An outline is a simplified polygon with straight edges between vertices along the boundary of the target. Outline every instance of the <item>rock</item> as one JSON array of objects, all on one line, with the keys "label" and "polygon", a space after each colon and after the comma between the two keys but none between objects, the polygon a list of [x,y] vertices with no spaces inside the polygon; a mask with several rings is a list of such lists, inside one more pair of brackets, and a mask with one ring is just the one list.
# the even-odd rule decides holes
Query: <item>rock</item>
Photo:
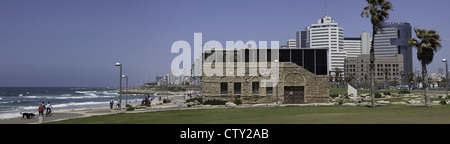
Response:
[{"label": "rock", "polygon": [[389,101],[379,100],[381,101],[376,101],[377,103],[382,104],[390,104],[390,102]]},{"label": "rock", "polygon": [[413,104],[417,103],[416,102],[415,100],[409,100],[408,103]]},{"label": "rock", "polygon": [[357,106],[357,104],[353,103],[345,103],[342,105],[347,106]]},{"label": "rock", "polygon": [[226,107],[235,108],[237,108],[237,105],[234,103],[230,102],[226,102]]},{"label": "rock", "polygon": [[188,103],[184,103],[188,106],[186,107],[191,107],[195,105],[195,103],[193,102],[186,102]]},{"label": "rock", "polygon": [[432,103],[437,104],[441,103],[439,102],[441,101],[432,101]]},{"label": "rock", "polygon": [[337,104],[335,103],[317,103],[316,102],[317,106],[333,106]]},{"label": "rock", "polygon": [[390,104],[401,105],[406,105],[407,103],[402,101],[400,102],[393,102]]},{"label": "rock", "polygon": [[360,106],[370,106],[372,104],[368,102],[362,102],[355,105]]},{"label": "rock", "polygon": [[350,100],[356,102],[358,102],[362,100],[362,98],[360,97],[350,97]]}]

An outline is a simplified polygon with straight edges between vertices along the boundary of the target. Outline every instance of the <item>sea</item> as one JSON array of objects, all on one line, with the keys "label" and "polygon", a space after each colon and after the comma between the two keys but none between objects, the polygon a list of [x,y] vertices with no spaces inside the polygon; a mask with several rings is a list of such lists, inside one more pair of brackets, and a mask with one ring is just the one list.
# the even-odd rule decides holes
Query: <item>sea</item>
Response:
[{"label": "sea", "polygon": [[[21,113],[36,113],[40,104],[44,102],[46,105],[49,101],[53,107],[52,111],[76,109],[84,108],[109,106],[109,101],[112,99],[119,99],[118,90],[109,88],[82,88],[60,87],[0,87],[0,119],[12,118],[21,116]],[[134,104],[139,103],[144,99],[145,95],[128,94],[128,103]],[[122,95],[122,105],[125,106],[126,95]]]}]

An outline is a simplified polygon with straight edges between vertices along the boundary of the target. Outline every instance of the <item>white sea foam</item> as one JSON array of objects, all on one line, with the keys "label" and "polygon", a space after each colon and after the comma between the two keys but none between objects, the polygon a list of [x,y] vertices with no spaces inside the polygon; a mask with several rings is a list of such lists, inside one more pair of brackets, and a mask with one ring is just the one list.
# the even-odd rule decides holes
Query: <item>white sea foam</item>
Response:
[{"label": "white sea foam", "polygon": [[19,117],[21,116],[20,113],[4,113],[0,114],[0,119],[6,119],[10,118]]},{"label": "white sea foam", "polygon": [[79,106],[92,105],[106,104],[105,105],[109,104],[109,102],[96,102],[90,101],[92,102],[81,102],[77,103],[73,102],[68,103],[60,104],[53,105],[53,108],[61,108],[73,106]]},{"label": "white sea foam", "polygon": [[51,99],[79,99],[96,98],[111,98],[115,96],[106,96],[108,95],[104,96],[100,96],[93,94],[94,95],[78,96],[22,96],[25,98],[29,98],[34,99],[38,98]]},{"label": "white sea foam", "polygon": [[61,96],[73,96],[70,94],[61,94]]}]

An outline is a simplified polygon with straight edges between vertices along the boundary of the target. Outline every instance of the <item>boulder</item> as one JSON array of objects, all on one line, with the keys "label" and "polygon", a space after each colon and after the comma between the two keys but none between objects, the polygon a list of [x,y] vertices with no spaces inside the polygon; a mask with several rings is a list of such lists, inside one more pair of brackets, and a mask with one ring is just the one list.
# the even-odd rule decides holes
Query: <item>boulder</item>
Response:
[{"label": "boulder", "polygon": [[353,103],[345,103],[342,105],[347,106],[357,106],[357,104]]},{"label": "boulder", "polygon": [[390,102],[389,101],[379,100],[381,101],[376,101],[377,103],[382,104],[390,104]]},{"label": "boulder", "polygon": [[234,103],[230,102],[226,102],[226,107],[235,108],[237,108],[237,105]]},{"label": "boulder", "polygon": [[432,101],[432,103],[436,104],[440,104],[440,101]]},{"label": "boulder", "polygon": [[195,103],[193,102],[186,102],[188,103],[184,103],[188,106],[186,107],[191,107],[195,105]]}]

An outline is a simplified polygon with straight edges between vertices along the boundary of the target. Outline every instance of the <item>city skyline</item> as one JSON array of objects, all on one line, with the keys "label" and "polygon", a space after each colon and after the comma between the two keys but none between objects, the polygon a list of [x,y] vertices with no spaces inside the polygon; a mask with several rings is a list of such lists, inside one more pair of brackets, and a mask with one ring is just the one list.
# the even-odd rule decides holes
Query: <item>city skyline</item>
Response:
[{"label": "city skyline", "polygon": [[[2,67],[0,74],[0,87],[41,86],[93,87],[118,86],[119,69],[113,65],[117,62],[123,63],[124,74],[129,75],[130,85],[135,85],[149,81],[155,81],[156,76],[168,73],[172,60],[178,54],[170,54],[170,48],[172,43],[178,40],[185,40],[192,44],[194,32],[203,32],[203,41],[216,40],[224,43],[228,40],[235,41],[239,40],[246,41],[252,40],[279,41],[283,44],[287,39],[296,39],[296,32],[315,22],[325,15],[325,8],[327,4],[327,15],[331,16],[344,30],[344,37],[358,37],[364,30],[372,34],[370,20],[359,15],[366,4],[364,0],[324,1],[208,1],[204,0],[190,1],[60,1],[47,0],[49,1],[2,1],[0,7],[0,17],[4,18],[0,26],[0,63]],[[450,20],[446,15],[449,10],[445,8],[450,2],[445,0],[423,1],[416,0],[410,1],[392,0],[394,9],[388,22],[408,22],[413,27],[417,27],[437,30],[445,41],[450,35],[450,31],[446,25]],[[450,51],[447,47],[450,42],[442,41],[442,48],[437,53],[433,61],[428,67],[430,73],[436,73],[439,67],[445,67],[441,61]],[[413,47],[413,67],[421,67],[415,55],[417,51]]]}]

